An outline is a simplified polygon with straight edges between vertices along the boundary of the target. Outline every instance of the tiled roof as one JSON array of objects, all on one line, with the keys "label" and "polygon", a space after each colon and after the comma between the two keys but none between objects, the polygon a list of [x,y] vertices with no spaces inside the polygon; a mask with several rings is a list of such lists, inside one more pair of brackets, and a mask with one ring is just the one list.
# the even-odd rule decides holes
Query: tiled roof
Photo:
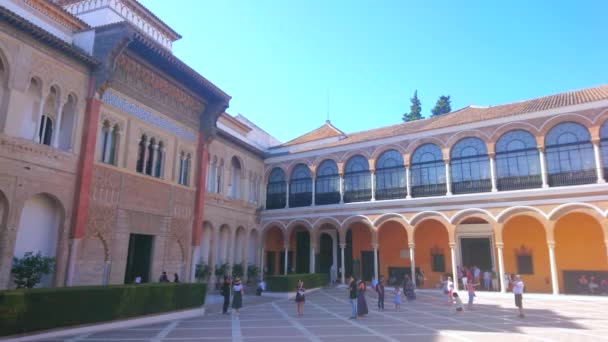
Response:
[{"label": "tiled roof", "polygon": [[345,135],[344,133],[331,124],[328,119],[324,125],[316,129],[296,138],[281,145],[282,146],[290,146],[323,139],[327,138],[343,136]]},{"label": "tiled roof", "polygon": [[298,151],[311,150],[344,145],[388,137],[441,128],[466,124],[474,122],[547,110],[576,105],[608,99],[608,84],[596,87],[579,90],[508,104],[489,107],[482,107],[470,106],[442,115],[416,121],[347,134],[345,139],[298,150]]}]

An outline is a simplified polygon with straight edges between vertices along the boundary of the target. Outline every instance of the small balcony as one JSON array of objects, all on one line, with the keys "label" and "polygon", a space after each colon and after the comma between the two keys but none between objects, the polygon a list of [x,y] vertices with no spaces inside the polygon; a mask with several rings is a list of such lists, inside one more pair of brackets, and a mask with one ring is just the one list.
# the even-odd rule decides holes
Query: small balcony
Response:
[{"label": "small balcony", "polygon": [[590,184],[597,182],[597,176],[595,170],[579,170],[581,171],[564,172],[549,174],[548,179],[549,186],[568,186]]},{"label": "small balcony", "polygon": [[497,181],[497,189],[500,191],[539,188],[542,186],[542,175],[529,175],[527,176],[514,176],[498,178]]},{"label": "small balcony", "polygon": [[461,194],[476,193],[487,192],[491,191],[491,179],[481,179],[479,180],[471,180],[456,182],[452,182],[452,194]]},{"label": "small balcony", "polygon": [[411,186],[411,196],[416,198],[417,197],[445,196],[446,195],[447,189],[445,183],[438,183],[436,184],[427,184],[423,185]]}]

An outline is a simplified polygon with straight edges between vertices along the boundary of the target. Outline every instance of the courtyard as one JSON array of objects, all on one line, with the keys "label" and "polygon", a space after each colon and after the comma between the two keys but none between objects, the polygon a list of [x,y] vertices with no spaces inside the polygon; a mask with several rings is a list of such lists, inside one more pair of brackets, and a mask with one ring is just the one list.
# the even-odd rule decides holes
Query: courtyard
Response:
[{"label": "courtyard", "polygon": [[[581,297],[550,297],[542,295],[528,295],[524,300],[526,318],[518,319],[511,295],[478,292],[473,311],[456,314],[454,307],[446,304],[445,298],[435,291],[417,291],[417,300],[410,303],[403,299],[400,312],[394,311],[392,293],[387,292],[384,313],[377,310],[375,292],[367,290],[367,299],[370,312],[366,317],[356,320],[349,320],[350,307],[348,302],[346,288],[330,288],[307,294],[304,317],[296,317],[294,300],[247,296],[244,300],[244,308],[238,317],[221,314],[220,304],[208,304],[206,316],[120,330],[115,330],[48,341],[288,341],[425,341],[593,341],[608,340],[608,307],[604,298]],[[461,296],[466,303],[466,293],[460,291]]]}]

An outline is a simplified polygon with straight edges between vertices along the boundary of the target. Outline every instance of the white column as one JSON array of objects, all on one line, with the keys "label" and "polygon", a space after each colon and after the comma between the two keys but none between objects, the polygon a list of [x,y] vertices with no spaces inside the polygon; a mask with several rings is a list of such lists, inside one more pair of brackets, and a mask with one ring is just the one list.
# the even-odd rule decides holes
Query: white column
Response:
[{"label": "white column", "polygon": [[339,176],[339,182],[340,200],[340,204],[343,204],[344,202],[344,176],[345,175],[341,174]]},{"label": "white column", "polygon": [[553,241],[549,241],[548,244],[550,263],[551,278],[552,284],[552,292],[555,296],[559,294],[559,287],[557,269],[556,265],[555,252],[554,254],[555,242]]},{"label": "white column", "polygon": [[411,276],[414,286],[415,289],[416,287],[416,274],[415,270],[416,266],[415,261],[415,247],[414,243],[410,243],[408,244],[409,248],[409,252],[411,267]]},{"label": "white column", "polygon": [[373,246],[374,260],[374,276],[377,281],[378,277],[378,244],[374,244]]},{"label": "white column", "polygon": [[151,147],[153,147],[152,152],[148,157],[148,158],[150,161],[151,166],[150,175],[153,176],[154,176],[155,172],[155,159],[157,152],[158,146],[159,145],[155,144]]},{"label": "white column", "polygon": [[53,131],[53,135],[52,146],[56,148],[58,147],[59,141],[60,132],[62,120],[63,104],[59,104],[58,106],[58,110],[56,116],[56,121],[55,128]]},{"label": "white column", "polygon": [[496,172],[495,161],[495,157],[494,153],[493,153],[489,155],[490,168],[491,182],[491,191],[493,192],[497,192],[497,187]]},{"label": "white column", "polygon": [[313,177],[312,180],[312,200],[311,205],[314,206],[316,205],[315,201],[316,193],[316,177]]},{"label": "white column", "polygon": [[311,245],[310,250],[310,254],[309,269],[309,273],[311,274],[315,273],[315,255],[316,257],[315,250],[315,246],[313,245]]},{"label": "white column", "polygon": [[287,275],[288,273],[288,246],[285,246],[284,249],[284,275]]},{"label": "white column", "polygon": [[454,290],[458,292],[458,278],[456,262],[455,244],[451,243],[449,244],[451,256],[452,271],[453,277]]},{"label": "white column", "polygon": [[[447,190],[446,195],[448,196],[452,195],[451,183],[450,166],[449,160],[446,160],[445,163],[445,170],[446,188]],[[455,281],[454,283],[456,284],[457,282]]]},{"label": "white column", "polygon": [[508,285],[509,284],[505,284],[505,280],[504,278],[505,272],[503,254],[503,248],[504,244],[502,243],[496,243],[497,252],[498,256],[499,268],[499,275],[498,275],[500,283],[500,292],[502,293],[506,293],[506,289]]},{"label": "white column", "polygon": [[600,151],[599,141],[594,141],[593,144],[593,148],[594,152],[596,169],[597,179],[597,183],[601,184],[605,183],[603,171],[602,158]]},{"label": "white column", "polygon": [[157,176],[157,177],[162,178],[164,178],[164,167],[166,160],[166,149],[167,148],[163,147],[161,148],[160,149],[160,154],[161,158],[160,163],[160,168],[159,173]]},{"label": "white column", "polygon": [[345,249],[346,245],[344,244],[340,244],[341,254],[341,280],[342,284],[345,284]]},{"label": "white column", "polygon": [[541,172],[542,186],[542,188],[547,188],[549,187],[547,179],[547,172],[545,158],[544,147],[539,147],[539,155]]},{"label": "white column", "polygon": [[407,194],[406,198],[409,199],[411,198],[411,184],[410,167],[408,166],[407,165],[405,169],[406,171],[406,184]]},{"label": "white column", "polygon": [[375,170],[370,170],[371,186],[371,201],[375,201],[375,190],[376,186],[375,181]]},{"label": "white column", "polygon": [[289,208],[289,198],[290,188],[289,184],[290,185],[288,181],[286,181],[286,204],[285,208]]}]

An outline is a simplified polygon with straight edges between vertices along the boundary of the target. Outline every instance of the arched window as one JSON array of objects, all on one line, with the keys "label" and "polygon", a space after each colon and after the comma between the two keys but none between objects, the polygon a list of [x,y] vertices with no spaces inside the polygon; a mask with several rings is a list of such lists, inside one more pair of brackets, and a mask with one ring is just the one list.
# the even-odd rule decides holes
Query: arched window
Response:
[{"label": "arched window", "polygon": [[101,161],[107,164],[116,165],[116,147],[119,135],[119,126],[117,125],[111,126],[110,122],[106,120],[102,127],[102,148]]},{"label": "arched window", "polygon": [[151,138],[149,143],[147,147],[147,153],[148,159],[147,157],[146,163],[145,174],[150,175],[152,175],[154,167],[154,158],[156,149],[158,148],[155,138]]},{"label": "arched window", "polygon": [[410,173],[411,181],[411,197],[441,196],[447,193],[446,183],[445,164],[443,160],[443,156],[441,150],[434,144],[425,144],[418,147],[414,152],[411,159]]},{"label": "arched window", "polygon": [[360,155],[356,155],[349,160],[346,164],[344,178],[344,202],[348,203],[351,202],[371,201],[371,180],[368,161],[367,159]]},{"label": "arched window", "polygon": [[565,122],[557,125],[550,130],[545,138],[545,145],[547,165],[548,181],[550,186],[576,185],[593,183],[597,181],[595,166],[595,160],[589,132],[585,127],[577,123],[571,122]]},{"label": "arched window", "polygon": [[286,204],[286,188],[285,175],[282,169],[278,168],[274,168],[271,172],[269,178],[267,187],[266,200],[266,209],[272,209],[285,208]]},{"label": "arched window", "polygon": [[38,134],[38,138],[41,144],[49,145],[50,147],[52,138],[53,130],[53,122],[50,116],[44,115],[42,115],[41,119],[40,128]]},{"label": "arched window", "polygon": [[603,123],[603,124],[600,129],[600,145],[602,161],[604,173],[604,179],[608,181],[608,120]]},{"label": "arched window", "polygon": [[326,160],[321,163],[317,169],[316,175],[315,203],[317,205],[334,204],[339,203],[340,199],[340,177],[339,177],[337,164],[332,160]]},{"label": "arched window", "polygon": [[178,183],[182,185],[187,186],[189,185],[189,180],[190,160],[191,156],[190,153],[185,153],[187,152],[182,151],[179,156],[179,164]]},{"label": "arched window", "polygon": [[155,164],[153,177],[154,176],[160,178],[163,176],[164,171],[164,167],[165,148],[164,144],[161,140],[156,147],[155,146],[157,155],[154,161]]},{"label": "arched window", "polygon": [[241,164],[237,157],[233,156],[231,160],[231,175],[229,187],[229,196],[235,199],[239,198],[240,194],[242,171]]},{"label": "arched window", "polygon": [[148,143],[148,140],[146,135],[142,135],[140,139],[139,145],[138,148],[138,157],[137,161],[136,170],[137,172],[144,173],[145,165],[146,152]]},{"label": "arched window", "polygon": [[452,193],[457,194],[483,192],[491,190],[491,183],[489,163],[489,159],[485,143],[481,139],[470,137],[461,140],[452,147],[450,162],[451,169]]},{"label": "arched window", "polygon": [[523,130],[514,130],[506,133],[496,142],[496,166],[497,190],[511,190],[533,188],[537,188],[542,186],[542,178],[540,172],[540,162],[539,155],[534,136],[528,132]]},{"label": "arched window", "polygon": [[376,162],[375,183],[376,184],[375,191],[376,192],[375,197],[378,200],[396,199],[405,198],[407,194],[406,179],[406,174],[402,154],[395,150],[389,150],[382,153]]},{"label": "arched window", "polygon": [[58,134],[58,132],[55,132],[57,127],[54,127],[54,120],[57,114],[59,106],[59,91],[56,86],[52,86],[49,93],[44,102],[42,112],[40,119],[38,131],[38,142],[50,146],[54,137],[53,134]]},{"label": "arched window", "polygon": [[290,194],[289,205],[291,207],[295,207],[310,206],[312,203],[312,180],[310,170],[305,164],[298,164],[292,172],[289,189]]}]

